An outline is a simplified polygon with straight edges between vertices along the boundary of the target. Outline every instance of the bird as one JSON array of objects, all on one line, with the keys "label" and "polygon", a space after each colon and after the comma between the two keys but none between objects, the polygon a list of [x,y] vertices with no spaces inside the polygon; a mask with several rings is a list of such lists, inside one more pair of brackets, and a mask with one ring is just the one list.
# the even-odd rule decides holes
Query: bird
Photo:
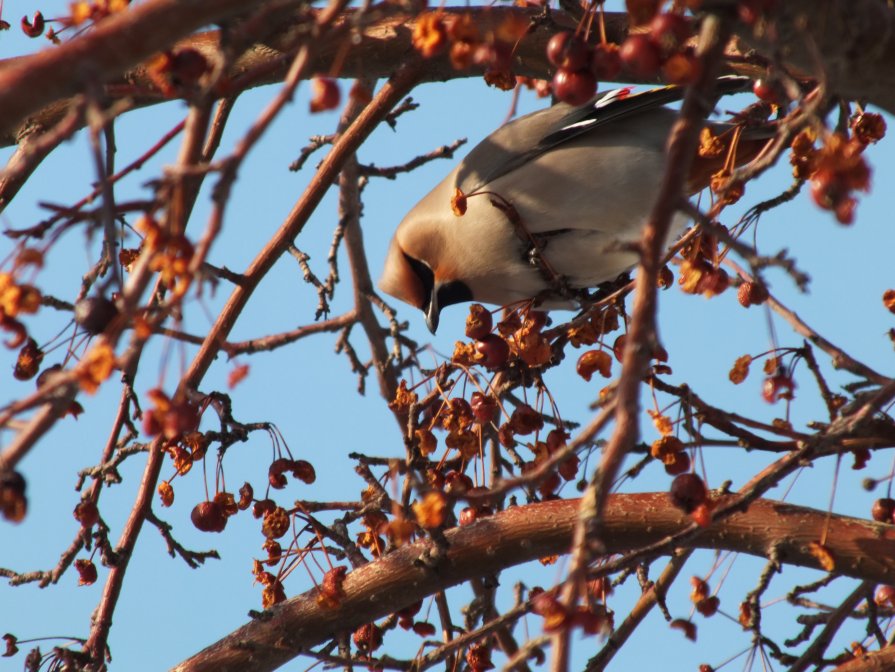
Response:
[{"label": "bird", "polygon": [[[630,88],[607,92],[578,107],[560,103],[507,122],[474,147],[458,165],[402,219],[391,240],[379,284],[380,290],[423,311],[428,329],[435,334],[442,308],[468,300],[504,306],[533,298],[541,309],[575,308],[575,293],[614,279],[637,264],[638,259],[631,244],[639,239],[665,170],[666,141],[679,113],[666,106],[683,98],[685,87],[667,86],[634,94]],[[686,188],[693,195],[707,186],[711,175],[724,162],[724,155],[708,166],[706,161],[696,161]],[[716,92],[721,95],[745,89],[748,77],[719,78]],[[737,160],[753,158],[767,139],[745,151],[737,150]],[[733,128],[730,124],[710,123],[714,134]],[[675,215],[675,229],[683,228],[687,217]]]}]

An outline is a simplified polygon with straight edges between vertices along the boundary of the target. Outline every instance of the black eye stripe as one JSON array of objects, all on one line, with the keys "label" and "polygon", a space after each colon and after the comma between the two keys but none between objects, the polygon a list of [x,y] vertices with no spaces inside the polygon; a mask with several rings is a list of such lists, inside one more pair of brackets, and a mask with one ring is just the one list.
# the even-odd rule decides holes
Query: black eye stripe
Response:
[{"label": "black eye stripe", "polygon": [[434,273],[425,263],[404,253],[404,257],[407,262],[423,286],[425,298],[425,304],[422,309],[426,310],[430,302],[434,288]]},{"label": "black eye stripe", "polygon": [[471,290],[463,281],[456,280],[443,284],[438,291],[438,304],[440,308],[458,303],[472,301],[473,297]]}]

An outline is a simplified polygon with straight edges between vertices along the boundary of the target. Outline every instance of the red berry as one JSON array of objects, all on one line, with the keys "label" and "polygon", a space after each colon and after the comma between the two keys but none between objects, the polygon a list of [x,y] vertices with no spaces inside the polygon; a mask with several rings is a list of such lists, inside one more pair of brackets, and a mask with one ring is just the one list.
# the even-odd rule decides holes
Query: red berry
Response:
[{"label": "red berry", "polygon": [[620,57],[624,66],[629,73],[638,78],[654,78],[661,63],[660,47],[645,34],[635,34],[628,37],[622,45],[620,51]]},{"label": "red berry", "polygon": [[470,477],[458,471],[452,470],[445,475],[444,484],[444,492],[449,495],[461,495],[467,492],[475,486]]},{"label": "red berry", "polygon": [[590,58],[589,47],[581,37],[568,31],[555,34],[548,43],[546,49],[546,55],[551,64],[559,68],[574,71],[582,69],[586,67]]},{"label": "red berry", "polygon": [[574,106],[581,105],[587,102],[596,93],[597,83],[595,75],[589,70],[570,70],[561,67],[555,74],[552,83],[554,93],[559,100]]},{"label": "red berry", "polygon": [[498,368],[506,364],[509,358],[509,346],[505,340],[496,334],[489,334],[477,341],[475,345],[476,350],[483,358],[481,363],[487,368],[492,369]]},{"label": "red berry", "polygon": [[613,43],[608,43],[604,44],[599,44],[594,48],[591,68],[598,80],[614,80],[618,75],[622,66],[619,47]]},{"label": "red berry", "polygon": [[543,497],[548,498],[555,493],[558,488],[562,485],[562,480],[558,473],[552,471],[538,486],[538,490]]},{"label": "red berry", "polygon": [[484,425],[494,421],[498,411],[498,405],[496,400],[493,396],[477,391],[471,395],[470,404],[475,421],[480,424]]},{"label": "red berry", "polygon": [[888,585],[883,585],[878,588],[874,598],[875,603],[880,606],[888,606],[890,607],[895,606],[895,587]]},{"label": "red berry", "polygon": [[74,306],[74,318],[76,323],[86,332],[91,335],[102,333],[109,324],[120,313],[112,301],[102,296],[90,296],[79,300]]},{"label": "red berry", "polygon": [[656,16],[650,24],[650,37],[656,43],[663,54],[670,54],[679,50],[692,34],[692,25],[690,20],[681,14],[673,13],[663,13]]},{"label": "red berry", "polygon": [[333,79],[321,77],[316,77],[311,81],[312,97],[310,103],[310,111],[313,113],[334,109],[339,105],[341,98],[341,93],[338,83]]},{"label": "red berry", "polygon": [[670,475],[678,475],[686,473],[691,468],[691,460],[687,452],[679,452],[674,455],[672,462],[665,464],[666,473]]},{"label": "red berry", "polygon": [[546,438],[546,445],[549,454],[552,454],[557,450],[564,446],[569,435],[568,433],[560,429],[553,429],[548,434]]},{"label": "red berry", "polygon": [[461,510],[458,519],[458,524],[461,526],[469,525],[477,520],[477,512],[475,507],[468,506]]},{"label": "red berry", "polygon": [[757,80],[753,84],[753,93],[761,100],[772,103],[778,101],[777,90],[773,83],[767,79],[762,78]]},{"label": "red berry", "polygon": [[699,506],[707,501],[708,495],[705,485],[700,477],[693,473],[686,473],[678,476],[673,480],[670,491],[670,495],[674,505],[686,513],[691,513]]},{"label": "red berry", "polygon": [[530,310],[525,316],[525,320],[524,325],[532,331],[539,332],[547,323],[549,315],[544,311]]},{"label": "red berry", "polygon": [[191,519],[195,527],[204,532],[222,532],[226,526],[227,518],[222,507],[218,502],[212,501],[204,501],[196,505],[191,513]]},{"label": "red berry", "polygon": [[878,522],[893,523],[893,514],[895,514],[895,499],[889,498],[880,498],[873,503],[871,511],[872,518]]}]

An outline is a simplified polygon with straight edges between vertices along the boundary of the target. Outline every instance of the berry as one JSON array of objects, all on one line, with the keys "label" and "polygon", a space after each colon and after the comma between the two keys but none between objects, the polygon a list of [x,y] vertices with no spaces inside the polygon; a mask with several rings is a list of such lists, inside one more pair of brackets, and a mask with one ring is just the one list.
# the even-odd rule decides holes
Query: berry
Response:
[{"label": "berry", "polygon": [[572,32],[566,31],[555,34],[547,44],[546,53],[548,60],[557,68],[575,71],[585,68],[590,58],[590,49],[582,38]]},{"label": "berry", "polygon": [[753,305],[759,305],[765,302],[769,297],[768,293],[764,285],[750,281],[745,281],[739,287],[737,293],[737,299],[742,306],[747,308]]},{"label": "berry", "polygon": [[670,494],[673,504],[686,513],[691,513],[699,506],[707,502],[708,497],[708,493],[704,483],[700,477],[693,473],[687,473],[677,476],[673,481],[670,490]]},{"label": "berry", "polygon": [[691,460],[687,452],[681,452],[674,455],[671,462],[665,464],[666,473],[670,475],[678,475],[686,473],[691,468]]},{"label": "berry", "polygon": [[509,346],[505,340],[496,334],[488,334],[483,338],[478,340],[475,345],[476,350],[483,358],[481,362],[487,369],[496,369],[506,364],[509,358]]},{"label": "berry", "polygon": [[621,69],[622,65],[619,48],[615,43],[607,43],[605,44],[599,44],[594,48],[591,68],[598,80],[612,80],[617,77]]},{"label": "berry", "polygon": [[889,498],[879,498],[872,504],[871,515],[875,521],[889,523],[893,523],[893,514],[895,514],[895,499]]},{"label": "berry", "polygon": [[480,424],[484,425],[494,421],[498,410],[498,405],[493,396],[487,395],[481,392],[477,391],[471,395],[470,404],[475,421]]},{"label": "berry", "polygon": [[339,105],[341,98],[341,93],[337,82],[333,79],[322,77],[315,77],[311,83],[312,97],[310,103],[310,112],[315,113],[335,109]]},{"label": "berry", "polygon": [[222,532],[226,526],[227,518],[222,507],[218,502],[212,501],[204,501],[196,505],[191,513],[191,519],[195,527],[201,531],[206,532]]},{"label": "berry", "polygon": [[690,19],[680,14],[674,13],[663,13],[656,16],[650,24],[650,37],[658,46],[661,52],[667,55],[678,51],[693,33]]},{"label": "berry", "polygon": [[91,335],[101,334],[120,312],[112,301],[102,296],[84,297],[76,303],[74,309],[74,318],[76,323],[86,332]]},{"label": "berry", "polygon": [[761,100],[771,103],[776,102],[778,98],[777,89],[770,80],[763,78],[756,80],[753,84],[753,93]]},{"label": "berry", "polygon": [[481,339],[490,334],[493,326],[493,319],[490,311],[480,304],[475,303],[470,306],[469,313],[466,320],[466,336],[472,339]]},{"label": "berry", "polygon": [[554,93],[559,100],[574,106],[581,105],[587,102],[596,93],[597,83],[595,75],[589,70],[572,70],[561,68],[555,73],[552,84]]},{"label": "berry", "polygon": [[528,435],[543,428],[544,422],[542,415],[533,408],[525,403],[516,407],[511,416],[510,424],[515,434]]},{"label": "berry", "polygon": [[648,36],[644,34],[635,34],[628,37],[622,45],[620,51],[620,59],[625,68],[629,73],[638,78],[654,78],[661,63],[661,55],[659,46]]}]

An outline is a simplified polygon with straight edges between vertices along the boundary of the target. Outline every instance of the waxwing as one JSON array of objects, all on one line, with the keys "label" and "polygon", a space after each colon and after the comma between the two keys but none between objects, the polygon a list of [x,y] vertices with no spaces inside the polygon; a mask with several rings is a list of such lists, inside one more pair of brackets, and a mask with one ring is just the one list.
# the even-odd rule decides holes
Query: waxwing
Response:
[{"label": "waxwing", "polygon": [[[477,145],[452,172],[404,217],[393,236],[379,285],[383,291],[424,311],[429,331],[436,332],[441,308],[464,300],[503,305],[534,298],[545,309],[575,307],[570,293],[611,280],[637,264],[637,257],[626,244],[638,240],[663,175],[667,138],[678,113],[664,106],[683,97],[684,88],[671,86],[631,95],[627,88],[602,94],[579,108],[562,103],[508,122]],[[691,195],[707,186],[711,174],[725,161],[723,156],[713,161],[697,160],[687,184]],[[741,90],[748,81],[744,78],[719,79],[719,94]],[[739,163],[755,156],[758,150],[738,152]],[[681,228],[686,220],[678,216],[675,227]]]}]

